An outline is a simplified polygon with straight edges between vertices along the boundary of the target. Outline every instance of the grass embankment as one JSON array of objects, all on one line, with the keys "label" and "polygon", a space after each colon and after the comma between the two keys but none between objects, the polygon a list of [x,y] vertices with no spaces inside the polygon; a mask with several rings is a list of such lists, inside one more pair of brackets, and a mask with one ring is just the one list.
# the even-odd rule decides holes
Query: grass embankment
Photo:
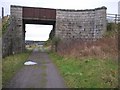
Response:
[{"label": "grass embankment", "polygon": [[9,16],[5,16],[2,21],[2,35],[6,32],[9,25],[10,16],[9,18]]},{"label": "grass embankment", "polygon": [[2,60],[0,56],[0,90],[2,87]]},{"label": "grass embankment", "polygon": [[0,38],[2,35],[2,19],[0,17]]},{"label": "grass embankment", "polygon": [[50,53],[50,56],[55,64],[56,64],[59,70],[65,81],[66,85],[70,88],[112,88],[117,87],[118,83],[118,71],[117,73],[118,69],[117,62],[114,61],[109,59],[105,59],[89,58],[79,59],[71,58],[67,58],[59,56],[58,55],[54,53]]},{"label": "grass embankment", "polygon": [[13,76],[23,65],[23,64],[27,59],[30,54],[31,54],[32,50],[30,51],[30,50],[23,53],[13,55],[3,58],[2,63],[2,85],[4,86]]},{"label": "grass embankment", "polygon": [[[65,82],[69,88],[114,88],[118,87],[118,52],[119,54],[118,47],[118,32],[115,24],[112,23],[108,25],[107,29],[102,38],[97,39],[99,40],[93,41],[85,41],[80,39],[80,40],[63,41],[58,42],[59,40],[56,39],[55,42],[57,41],[56,47],[57,51],[55,55],[55,53],[50,53],[50,57],[54,60],[53,61],[57,66],[61,74],[64,78]],[[119,24],[118,27],[120,26]]]}]

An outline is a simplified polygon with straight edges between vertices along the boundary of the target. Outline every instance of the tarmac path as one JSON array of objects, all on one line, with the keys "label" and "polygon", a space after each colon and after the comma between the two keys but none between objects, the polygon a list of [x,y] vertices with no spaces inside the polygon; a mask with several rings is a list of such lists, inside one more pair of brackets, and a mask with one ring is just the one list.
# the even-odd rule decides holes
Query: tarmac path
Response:
[{"label": "tarmac path", "polygon": [[30,56],[28,60],[31,60],[37,63],[36,65],[26,66],[24,66],[21,70],[16,73],[16,74],[5,87],[6,88],[66,88],[66,86],[65,86],[63,78],[61,77],[56,67],[52,62],[49,57],[47,53],[43,51],[41,52],[37,49],[39,48],[35,48],[33,51],[33,52]]}]

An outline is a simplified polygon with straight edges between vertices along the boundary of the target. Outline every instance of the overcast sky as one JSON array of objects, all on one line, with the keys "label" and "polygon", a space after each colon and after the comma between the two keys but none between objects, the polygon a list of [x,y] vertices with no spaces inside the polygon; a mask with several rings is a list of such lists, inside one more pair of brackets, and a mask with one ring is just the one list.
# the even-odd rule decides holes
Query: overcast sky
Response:
[{"label": "overcast sky", "polygon": [[[1,0],[0,3],[0,8],[3,7],[4,7],[5,11],[5,15],[8,15],[6,14],[10,15],[10,5],[18,5],[23,6],[38,7],[50,8],[61,9],[93,9],[98,7],[105,6],[107,7],[107,13],[111,13],[115,14],[118,13],[118,1],[120,1],[120,0]],[[40,26],[36,25],[35,26],[25,25],[27,26],[26,29],[27,32],[26,39],[39,40],[46,40],[49,38],[46,36],[50,35],[48,33],[48,31],[49,33],[52,28],[52,26],[45,26],[43,29],[43,25],[40,29]],[[1,15],[1,8],[0,10],[0,17]],[[44,31],[45,33],[42,32]],[[38,37],[39,36],[40,36],[42,37]],[[36,31],[36,35],[35,33]],[[37,31],[38,30],[40,31]],[[41,35],[42,33],[42,36]]]},{"label": "overcast sky", "polygon": [[52,29],[52,25],[37,25],[39,24],[35,25],[26,24],[26,35],[25,40],[29,40],[40,41],[38,40],[42,41],[46,41],[49,37],[49,34]]}]

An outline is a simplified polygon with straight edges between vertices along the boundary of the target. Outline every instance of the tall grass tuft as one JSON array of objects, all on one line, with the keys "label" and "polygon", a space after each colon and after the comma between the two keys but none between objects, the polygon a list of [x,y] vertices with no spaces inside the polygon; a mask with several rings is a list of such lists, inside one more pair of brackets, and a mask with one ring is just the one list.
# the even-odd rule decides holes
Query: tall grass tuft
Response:
[{"label": "tall grass tuft", "polygon": [[93,57],[104,58],[102,59],[107,58],[112,58],[117,59],[118,55],[118,41],[117,36],[113,36],[115,37],[104,37],[96,41],[85,41],[87,42],[80,40],[76,40],[69,42],[65,43],[67,42],[62,42],[59,44],[57,50],[58,48],[58,54],[62,56],[73,57],[77,58],[88,57]]}]

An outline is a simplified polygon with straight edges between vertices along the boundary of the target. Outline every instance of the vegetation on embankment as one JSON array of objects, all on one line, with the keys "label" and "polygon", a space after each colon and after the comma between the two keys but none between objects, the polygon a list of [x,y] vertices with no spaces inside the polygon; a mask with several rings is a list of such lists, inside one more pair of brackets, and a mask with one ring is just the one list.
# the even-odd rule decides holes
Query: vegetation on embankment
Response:
[{"label": "vegetation on embankment", "polygon": [[9,25],[10,16],[9,18],[9,16],[5,16],[2,20],[2,35],[5,33]]},{"label": "vegetation on embankment", "polygon": [[79,58],[79,59],[68,57],[63,57],[58,55],[54,53],[49,53],[49,54],[53,61],[57,66],[59,70],[65,81],[65,82],[69,88],[114,88],[118,87],[118,67],[117,62],[116,62],[111,59],[106,59],[90,58]]},{"label": "vegetation on embankment", "polygon": [[2,60],[0,56],[0,89],[2,89]]},{"label": "vegetation on embankment", "polygon": [[107,30],[104,34],[103,38],[99,39],[95,41],[89,41],[85,42],[81,40],[77,41],[65,42],[60,42],[57,47],[57,53],[49,53],[53,61],[57,66],[66,83],[69,88],[117,88],[118,86],[118,52],[119,54],[118,47],[118,32],[115,24],[109,24]]},{"label": "vegetation on embankment", "polygon": [[[118,55],[118,36],[119,32],[118,34],[119,30],[118,32],[117,27],[119,27],[119,24],[118,26],[113,24],[109,24],[111,25],[108,25],[107,29],[102,38],[99,39],[95,41],[88,41],[86,42],[82,40],[76,40],[72,41],[65,43],[67,42],[63,42],[59,43],[58,47],[57,48],[58,52],[57,53],[61,56],[65,56],[78,58],[83,57],[91,57],[91,56],[93,57],[104,58],[102,59],[106,58],[110,58],[108,57],[115,59],[117,59]],[[114,29],[113,27],[114,25]]]},{"label": "vegetation on embankment", "polygon": [[24,64],[24,63],[27,59],[31,53],[33,51],[28,50],[30,51],[26,51],[26,52],[13,55],[8,56],[4,58],[3,57],[2,64],[2,85],[4,86],[15,74]]},{"label": "vegetation on embankment", "polygon": [[2,35],[2,19],[0,17],[0,38]]}]

